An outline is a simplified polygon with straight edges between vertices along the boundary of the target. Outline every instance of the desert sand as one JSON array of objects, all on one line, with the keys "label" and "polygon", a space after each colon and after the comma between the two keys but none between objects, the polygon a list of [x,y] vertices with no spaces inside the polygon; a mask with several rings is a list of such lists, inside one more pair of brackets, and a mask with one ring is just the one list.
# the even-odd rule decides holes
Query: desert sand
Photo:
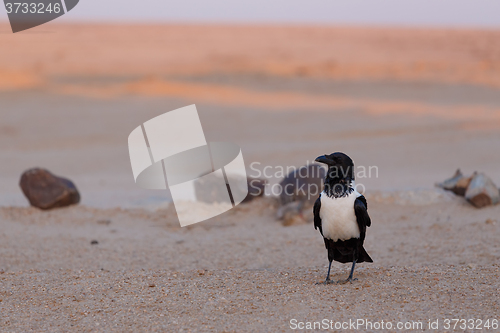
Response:
[{"label": "desert sand", "polygon": [[[497,153],[500,142],[499,52],[497,31],[282,26],[80,25],[49,24],[42,28],[13,35],[5,24],[0,27],[0,74],[0,331],[117,331],[218,331],[291,331],[291,320],[302,322],[364,320],[393,323],[393,329],[376,330],[360,326],[358,331],[396,331],[397,322],[423,324],[414,331],[447,331],[445,319],[500,319],[500,219],[500,206],[476,209],[460,198],[436,189],[434,184],[452,175],[459,166],[466,174],[481,170],[500,185],[500,158]],[[325,153],[344,150],[359,167],[376,167],[378,173],[356,179],[365,186],[372,224],[364,244],[375,263],[358,265],[353,285],[315,285],[325,279],[328,261],[322,238],[309,222],[286,227],[276,220],[272,197],[261,198],[202,223],[180,228],[168,191],[141,190],[134,185],[127,148],[127,135],[142,122],[168,111],[196,102],[207,140],[234,142],[241,146],[249,176],[257,176],[267,165],[271,185],[279,181],[275,174],[282,167],[302,165]],[[45,212],[29,206],[17,185],[22,171],[38,165],[73,180],[82,194],[81,205]],[[332,270],[334,280],[347,278],[350,266],[334,263]],[[429,321],[438,320],[438,330],[428,328]]]},{"label": "desert sand", "polygon": [[[360,319],[397,323],[422,322],[425,330],[428,320],[439,320],[443,332],[445,319],[461,318],[497,319],[500,307],[498,299],[500,270],[498,238],[500,223],[488,220],[499,216],[499,207],[477,210],[459,200],[444,198],[435,203],[424,205],[373,203],[370,208],[373,221],[365,246],[376,262],[358,265],[355,275],[359,280],[347,285],[314,285],[326,278],[327,260],[321,237],[311,224],[284,227],[276,221],[266,201],[260,200],[236,209],[210,221],[181,229],[172,210],[149,211],[75,207],[43,213],[33,208],[3,208],[0,212],[2,228],[0,239],[2,246],[1,294],[2,328],[8,331],[193,331],[289,331],[292,318],[302,322],[329,320],[341,322]],[[333,280],[346,279],[350,266],[333,263]],[[97,240],[99,245],[91,245],[91,240]],[[358,331],[371,331],[361,327]]]}]

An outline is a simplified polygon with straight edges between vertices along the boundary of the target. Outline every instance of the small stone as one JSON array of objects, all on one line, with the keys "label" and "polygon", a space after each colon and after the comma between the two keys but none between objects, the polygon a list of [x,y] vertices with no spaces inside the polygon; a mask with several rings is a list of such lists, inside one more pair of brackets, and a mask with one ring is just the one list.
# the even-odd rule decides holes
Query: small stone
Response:
[{"label": "small stone", "polygon": [[496,224],[496,220],[494,220],[490,218],[489,218],[484,222],[487,224],[495,225]]},{"label": "small stone", "polygon": [[472,177],[465,177],[462,173],[458,168],[454,175],[450,178],[441,183],[437,183],[436,186],[452,192],[460,196],[464,196],[469,185],[471,181]]},{"label": "small stone", "polygon": [[465,194],[465,198],[473,205],[478,208],[484,207],[497,204],[500,200],[500,195],[499,191],[497,187],[489,177],[482,173],[475,173]]},{"label": "small stone", "polygon": [[96,240],[92,240],[91,243],[91,245],[97,245],[100,243]]},{"label": "small stone", "polygon": [[326,175],[326,169],[317,164],[311,164],[309,165],[303,166],[289,173],[280,183],[280,192],[279,197],[280,205],[283,206],[293,202],[308,203],[312,206],[323,189],[323,182]]},{"label": "small stone", "polygon": [[47,170],[39,168],[34,168],[28,170],[22,174],[19,185],[32,206],[45,210],[77,204],[80,200],[80,195],[74,183],[67,179],[60,177],[54,175]]},{"label": "small stone", "polygon": [[148,287],[152,288],[156,287],[156,285],[152,283],[148,285],[150,286]]},{"label": "small stone", "polygon": [[109,225],[111,224],[111,220],[107,219],[103,220],[99,220],[98,219],[97,224],[105,225]]}]

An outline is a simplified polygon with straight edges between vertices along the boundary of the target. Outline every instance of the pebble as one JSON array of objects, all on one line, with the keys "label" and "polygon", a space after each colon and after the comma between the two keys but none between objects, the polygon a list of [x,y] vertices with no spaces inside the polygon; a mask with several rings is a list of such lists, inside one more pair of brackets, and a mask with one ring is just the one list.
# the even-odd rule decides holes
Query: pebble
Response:
[{"label": "pebble", "polygon": [[25,171],[22,175],[19,184],[24,194],[32,206],[36,207],[43,210],[47,210],[55,208],[78,204],[80,200],[80,195],[74,183],[67,179],[53,175],[52,173],[47,170],[39,168],[35,168]]},{"label": "pebble", "polygon": [[485,222],[486,224],[490,224],[494,225],[496,224],[496,220],[494,220],[490,218],[488,218]]}]

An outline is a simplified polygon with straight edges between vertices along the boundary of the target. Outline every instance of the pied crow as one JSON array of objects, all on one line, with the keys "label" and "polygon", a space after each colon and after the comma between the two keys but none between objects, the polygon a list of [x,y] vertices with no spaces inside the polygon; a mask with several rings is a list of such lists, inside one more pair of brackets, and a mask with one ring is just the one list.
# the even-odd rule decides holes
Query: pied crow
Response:
[{"label": "pied crow", "polygon": [[325,284],[331,283],[330,274],[331,265],[333,260],[343,263],[353,262],[349,278],[336,282],[341,283],[353,282],[353,274],[356,263],[367,262],[373,262],[363,246],[367,227],[371,226],[371,221],[367,211],[367,202],[363,195],[357,192],[355,188],[354,164],[350,157],[343,153],[338,152],[318,157],[315,161],[326,164],[328,168],[323,189],[313,207],[314,219],[314,227],[319,230],[324,239],[325,246],[328,252],[329,266]]}]

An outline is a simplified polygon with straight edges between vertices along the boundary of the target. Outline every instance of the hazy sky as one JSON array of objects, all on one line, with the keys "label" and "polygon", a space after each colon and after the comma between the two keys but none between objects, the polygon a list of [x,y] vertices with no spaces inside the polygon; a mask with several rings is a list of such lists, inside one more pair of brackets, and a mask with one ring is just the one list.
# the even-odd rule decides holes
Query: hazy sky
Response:
[{"label": "hazy sky", "polygon": [[[203,22],[263,22],[327,23],[409,25],[456,26],[500,27],[500,0],[334,0],[180,0],[176,1],[154,0],[80,0],[78,6],[62,19],[68,21],[81,20],[104,21],[143,21],[168,22],[174,21]],[[5,10],[0,16],[6,16]]]}]

